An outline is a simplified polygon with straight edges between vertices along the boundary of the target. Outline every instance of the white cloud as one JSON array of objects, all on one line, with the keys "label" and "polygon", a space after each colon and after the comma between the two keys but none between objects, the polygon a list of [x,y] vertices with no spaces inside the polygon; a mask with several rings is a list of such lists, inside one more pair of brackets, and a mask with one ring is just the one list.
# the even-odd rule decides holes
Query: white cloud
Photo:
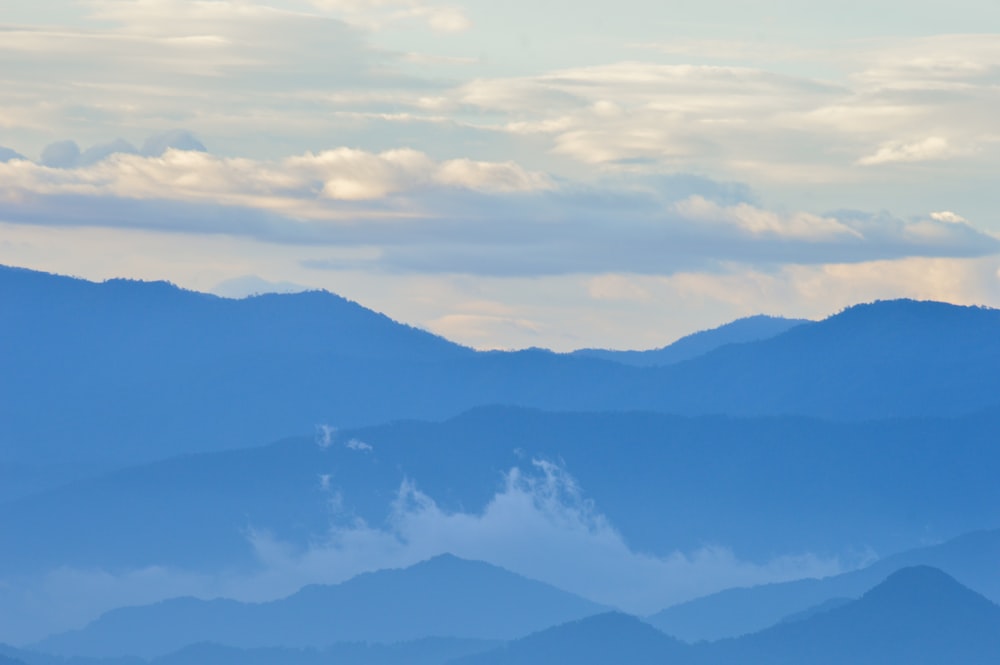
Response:
[{"label": "white cloud", "polygon": [[446,512],[411,482],[402,484],[385,528],[356,523],[333,528],[326,538],[305,551],[296,551],[257,533],[254,542],[267,571],[260,577],[270,584],[302,584],[313,581],[334,582],[364,571],[388,567],[402,567],[446,551],[467,559],[487,561],[532,578],[632,612],[649,613],[673,603],[731,586],[834,574],[842,570],[843,562],[806,555],[778,557],[767,563],[757,564],[740,560],[724,547],[707,546],[690,553],[675,552],[662,557],[634,552],[565,471],[556,464],[535,460],[527,471],[515,468],[506,475],[504,486],[481,513]]},{"label": "white cloud", "polygon": [[379,30],[400,21],[419,20],[434,31],[441,33],[457,33],[466,31],[472,27],[472,22],[460,7],[430,4],[417,0],[309,0],[314,7],[328,12],[332,12],[346,20],[366,28]]},{"label": "white cloud", "polygon": [[859,164],[868,166],[895,163],[920,162],[946,159],[962,152],[951,145],[949,141],[942,137],[929,137],[916,141],[888,141],[879,146],[876,152],[860,159]]},{"label": "white cloud", "polygon": [[211,574],[156,567],[118,574],[95,570],[60,569],[40,579],[8,581],[8,590],[0,604],[0,640],[22,643],[42,633],[76,627],[100,613],[125,604],[138,604],[181,595],[209,598],[223,596],[252,602],[282,597],[307,584],[340,582],[363,572],[410,565],[444,552],[493,564],[633,613],[648,614],[674,603],[725,588],[840,573],[848,562],[806,554],[782,555],[762,564],[741,560],[723,546],[708,545],[692,552],[674,552],[661,556],[633,551],[567,472],[556,464],[535,459],[527,469],[513,468],[504,477],[502,486],[481,513],[447,512],[409,480],[401,484],[385,526],[372,526],[356,521],[336,525],[304,551],[252,530],[248,534],[261,566],[253,573],[231,571]]},{"label": "white cloud", "polygon": [[411,214],[403,208],[398,213],[382,207],[363,209],[340,207],[339,202],[373,201],[435,185],[482,192],[522,192],[550,188],[551,184],[543,174],[531,173],[511,162],[499,164],[466,160],[435,161],[418,151],[403,148],[375,154],[345,147],[272,161],[217,157],[208,153],[170,149],[157,158],[125,153],[112,154],[96,164],[69,169],[47,167],[23,160],[0,163],[0,198],[18,202],[34,197],[80,196],[146,200],[155,199],[219,206],[245,207],[280,214],[290,219],[359,219],[371,216],[391,217]]},{"label": "white cloud", "polygon": [[687,219],[710,222],[730,224],[753,235],[771,235],[782,237],[816,240],[850,237],[859,239],[863,238],[863,234],[832,217],[824,217],[801,212],[788,215],[782,215],[745,203],[729,206],[723,206],[699,196],[693,196],[674,204],[677,211]]},{"label": "white cloud", "polygon": [[372,445],[358,439],[352,438],[345,442],[344,445],[349,450],[364,452],[370,452],[374,450]]},{"label": "white cloud", "polygon": [[514,162],[494,163],[464,159],[444,161],[434,175],[434,181],[444,185],[462,187],[472,190],[484,192],[520,192],[553,189],[554,185],[546,175],[539,173],[530,173]]},{"label": "white cloud", "polygon": [[951,211],[939,211],[937,212],[931,212],[930,217],[937,221],[951,223],[967,223],[968,220],[957,214]]}]

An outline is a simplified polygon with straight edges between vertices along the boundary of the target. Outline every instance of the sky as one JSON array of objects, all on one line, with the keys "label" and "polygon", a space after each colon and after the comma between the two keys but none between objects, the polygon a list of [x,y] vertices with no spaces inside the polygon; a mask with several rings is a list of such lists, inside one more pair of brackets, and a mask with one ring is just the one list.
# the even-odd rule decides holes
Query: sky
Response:
[{"label": "sky", "polygon": [[478,348],[655,348],[686,334],[757,313],[819,319],[857,302],[902,296],[1000,307],[1000,228],[996,175],[1000,168],[1000,3],[974,0],[817,3],[810,0],[589,1],[283,0],[39,0],[0,4],[0,263],[100,280],[115,277],[168,280],[180,286],[232,297],[273,290],[327,289],[411,324]]}]

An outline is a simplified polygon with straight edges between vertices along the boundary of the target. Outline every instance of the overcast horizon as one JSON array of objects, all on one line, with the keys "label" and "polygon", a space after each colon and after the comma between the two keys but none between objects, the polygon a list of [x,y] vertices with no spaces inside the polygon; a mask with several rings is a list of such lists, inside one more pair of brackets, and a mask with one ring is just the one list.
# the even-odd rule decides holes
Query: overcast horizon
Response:
[{"label": "overcast horizon", "polygon": [[1000,92],[1000,4],[967,0],[920,4],[886,0],[862,3],[770,2],[767,13],[736,0],[677,3],[436,2],[432,0],[44,0],[0,7],[0,92],[0,263],[99,280],[115,277],[168,280],[184,288],[233,296],[273,290],[327,289],[395,318],[476,348],[651,348],[752,313],[819,319],[857,302],[902,297],[1000,307],[1000,235],[994,176],[1000,164],[1000,130],[994,116]]}]

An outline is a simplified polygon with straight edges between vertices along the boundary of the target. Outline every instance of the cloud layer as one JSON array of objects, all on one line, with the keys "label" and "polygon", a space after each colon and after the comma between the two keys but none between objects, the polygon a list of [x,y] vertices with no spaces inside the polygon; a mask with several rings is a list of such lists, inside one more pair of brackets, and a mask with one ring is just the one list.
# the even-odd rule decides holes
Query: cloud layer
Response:
[{"label": "cloud layer", "polygon": [[[840,263],[912,257],[974,257],[997,253],[1000,242],[958,217],[943,219],[939,213],[911,220],[853,212],[813,213],[772,211],[750,201],[747,191],[692,177],[633,178],[626,184],[609,180],[585,187],[511,162],[488,162],[465,159],[438,160],[413,149],[398,149],[377,153],[343,147],[271,161],[219,157],[199,149],[176,149],[173,144],[202,146],[192,135],[177,133],[148,140],[141,153],[125,143],[101,145],[82,153],[72,141],[50,145],[41,164],[18,158],[0,164],[0,200],[6,201],[5,221],[56,226],[105,226],[252,237],[263,242],[336,247],[378,247],[378,255],[360,267],[383,271],[523,276],[624,271],[641,274],[669,274],[734,262],[778,265]],[[322,259],[310,259],[302,265],[315,269],[328,267]],[[85,154],[104,154],[97,162],[86,164]],[[331,266],[341,270],[345,263],[338,259]]]},{"label": "cloud layer", "polygon": [[[633,613],[649,614],[669,605],[724,588],[835,574],[861,561],[844,561],[797,553],[760,563],[741,560],[725,547],[709,545],[692,552],[675,552],[662,556],[634,551],[564,469],[550,462],[534,460],[524,468],[514,468],[504,475],[502,486],[481,513],[451,512],[442,509],[412,481],[403,482],[383,525],[370,525],[337,513],[336,489],[317,481],[330,495],[333,512],[330,532],[319,535],[305,551],[250,529],[247,534],[260,562],[258,571],[210,573],[157,568],[119,573],[65,569],[54,571],[40,580],[9,580],[2,582],[7,592],[0,606],[0,640],[24,644],[46,632],[77,626],[106,610],[125,604],[140,604],[185,594],[208,598],[223,596],[254,602],[286,596],[306,584],[339,582],[364,572],[409,565],[442,553],[488,562]],[[356,441],[354,449],[364,452],[364,444]]]},{"label": "cloud layer", "polygon": [[[49,0],[1,8],[0,221],[15,224],[30,246],[0,245],[4,262],[94,277],[144,275],[202,288],[239,279],[335,289],[414,323],[464,335],[461,341],[492,346],[541,345],[634,345],[658,329],[657,345],[700,327],[723,323],[736,305],[720,289],[709,304],[658,283],[755,284],[752,300],[771,313],[826,314],[837,295],[818,293],[794,306],[765,291],[803,293],[821,280],[838,293],[865,293],[883,297],[931,291],[925,279],[880,290],[851,280],[874,271],[909,274],[914,260],[944,261],[951,286],[998,250],[993,175],[1000,166],[995,116],[1000,86],[1000,39],[981,30],[998,12],[969,0],[933,17],[891,0],[876,0],[864,21],[844,21],[819,5],[790,5],[764,19],[744,3],[720,0],[677,8],[625,0],[616,14],[578,7],[572,21],[549,5],[425,0]],[[37,249],[81,241],[71,230],[87,229],[119,247],[145,244],[139,234],[154,233],[177,251],[103,260]],[[545,320],[531,301],[535,293],[560,294]],[[664,323],[655,312],[676,307],[688,324]],[[187,258],[210,244],[218,253],[195,266]],[[978,282],[939,291],[993,294]],[[416,299],[409,283],[434,284]],[[456,300],[436,302],[430,294],[459,293]],[[807,283],[792,289],[785,281],[807,275]],[[612,334],[610,320],[631,321]]]}]

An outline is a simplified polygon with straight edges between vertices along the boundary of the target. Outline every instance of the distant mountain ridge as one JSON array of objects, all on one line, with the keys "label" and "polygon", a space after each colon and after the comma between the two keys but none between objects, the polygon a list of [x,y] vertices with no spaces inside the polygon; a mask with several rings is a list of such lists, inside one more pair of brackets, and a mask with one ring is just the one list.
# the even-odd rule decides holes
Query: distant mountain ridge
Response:
[{"label": "distant mountain ridge", "polygon": [[963,586],[941,571],[928,567],[912,567],[895,572],[856,601],[796,621],[734,639],[689,645],[675,641],[634,618],[618,615],[604,615],[542,631],[493,650],[454,661],[454,665],[547,665],[553,663],[596,665],[615,662],[643,664],[666,663],[673,665],[783,665],[806,663],[813,665],[885,665],[889,664],[930,665],[957,663],[964,665],[988,665],[1000,660],[1000,607]]},{"label": "distant mountain ridge", "polygon": [[910,665],[937,665],[943,663],[961,663],[965,665],[987,665],[1000,660],[1000,607],[955,581],[952,577],[932,567],[918,566],[896,571],[856,601],[796,622],[784,623],[748,636],[709,644],[704,650],[715,663],[743,662],[764,665],[799,662],[817,665],[883,665],[887,663],[906,663]]},{"label": "distant mountain ridge", "polygon": [[739,319],[715,328],[694,333],[683,337],[665,347],[644,351],[595,349],[581,349],[571,353],[575,355],[602,359],[642,367],[665,366],[692,359],[729,344],[740,344],[772,338],[797,326],[811,321],[804,319],[793,319],[763,315],[757,315]]},{"label": "distant mountain ridge", "polygon": [[[242,648],[205,643],[188,646],[147,661],[132,657],[75,659],[71,662],[92,665],[316,665],[333,661],[347,665],[545,665],[557,664],[604,665],[608,663],[692,665],[786,665],[794,663],[877,665],[900,663],[916,665],[993,665],[1000,656],[1000,607],[972,591],[941,571],[928,565],[899,568],[867,590],[859,599],[737,638],[685,645],[637,618],[616,612],[603,612],[545,627],[500,645],[471,640],[426,639],[387,645],[342,642],[320,650],[288,647]],[[64,661],[41,652],[0,648],[12,662],[33,665],[61,665]]]},{"label": "distant mountain ridge", "polygon": [[[125,469],[0,505],[0,531],[8,540],[0,551],[0,569],[21,572],[61,566],[127,568],[163,565],[202,570],[255,561],[245,531],[248,524],[302,548],[328,532],[330,520],[329,499],[335,492],[345,512],[382,525],[403,480],[412,482],[446,511],[482,512],[500,489],[498,481],[514,466],[531,471],[531,458],[559,461],[585,494],[634,548],[656,554],[696,550],[706,542],[732,547],[739,556],[761,561],[786,552],[833,552],[869,547],[881,553],[911,549],[929,538],[941,540],[1000,524],[1000,453],[994,432],[1000,431],[1000,410],[950,420],[925,418],[862,423],[836,423],[804,418],[680,417],[654,413],[550,413],[514,407],[481,407],[441,423],[409,421],[333,433],[325,447],[312,436],[289,439],[264,447],[182,456]],[[663,520],[663,506],[687,506]],[[349,441],[362,442],[371,449],[350,449]],[[844,487],[851,487],[851,501],[844,501]],[[805,608],[796,605],[780,615]]]},{"label": "distant mountain ridge", "polygon": [[965,534],[941,544],[911,550],[883,558],[861,569],[821,579],[806,579],[746,588],[733,588],[671,607],[646,618],[649,623],[664,631],[687,641],[711,640],[759,631],[797,614],[812,614],[819,606],[829,603],[830,599],[856,598],[896,570],[906,567],[931,566],[957,579],[960,583],[997,602],[1000,598],[1000,529]]},{"label": "distant mountain ridge", "polygon": [[[476,406],[498,404],[568,411],[644,410],[685,415],[724,414],[742,416],[802,415],[838,420],[963,415],[1000,404],[1000,311],[914,301],[887,301],[853,307],[823,321],[797,325],[764,340],[719,346],[696,357],[667,366],[639,367],[577,355],[561,355],[539,350],[477,353],[324,292],[260,296],[238,301],[178,289],[170,284],[113,280],[100,284],[13,268],[0,268],[0,301],[5,322],[0,331],[0,461],[0,486],[18,483],[6,498],[69,479],[67,469],[108,469],[180,454],[259,445],[326,424],[349,428],[402,419],[445,419]],[[53,459],[60,465],[46,482],[43,466]]]},{"label": "distant mountain ridge", "polygon": [[603,665],[613,663],[633,665],[660,665],[666,663],[691,663],[691,651],[689,647],[636,618],[622,613],[612,612],[590,617],[544,630],[489,651],[454,660],[451,665],[546,665],[563,663],[577,665]]},{"label": "distant mountain ridge", "polygon": [[108,613],[81,630],[54,636],[36,645],[39,650],[69,656],[109,657],[130,655],[157,657],[202,641],[240,648],[283,647],[323,647],[340,642],[399,642],[431,637],[491,640],[515,638],[546,627],[605,611],[604,607],[542,583],[530,580],[487,564],[441,555],[405,569],[393,569],[360,575],[335,586],[309,586],[284,599],[251,605],[230,600],[174,599],[142,607],[122,608]]}]

